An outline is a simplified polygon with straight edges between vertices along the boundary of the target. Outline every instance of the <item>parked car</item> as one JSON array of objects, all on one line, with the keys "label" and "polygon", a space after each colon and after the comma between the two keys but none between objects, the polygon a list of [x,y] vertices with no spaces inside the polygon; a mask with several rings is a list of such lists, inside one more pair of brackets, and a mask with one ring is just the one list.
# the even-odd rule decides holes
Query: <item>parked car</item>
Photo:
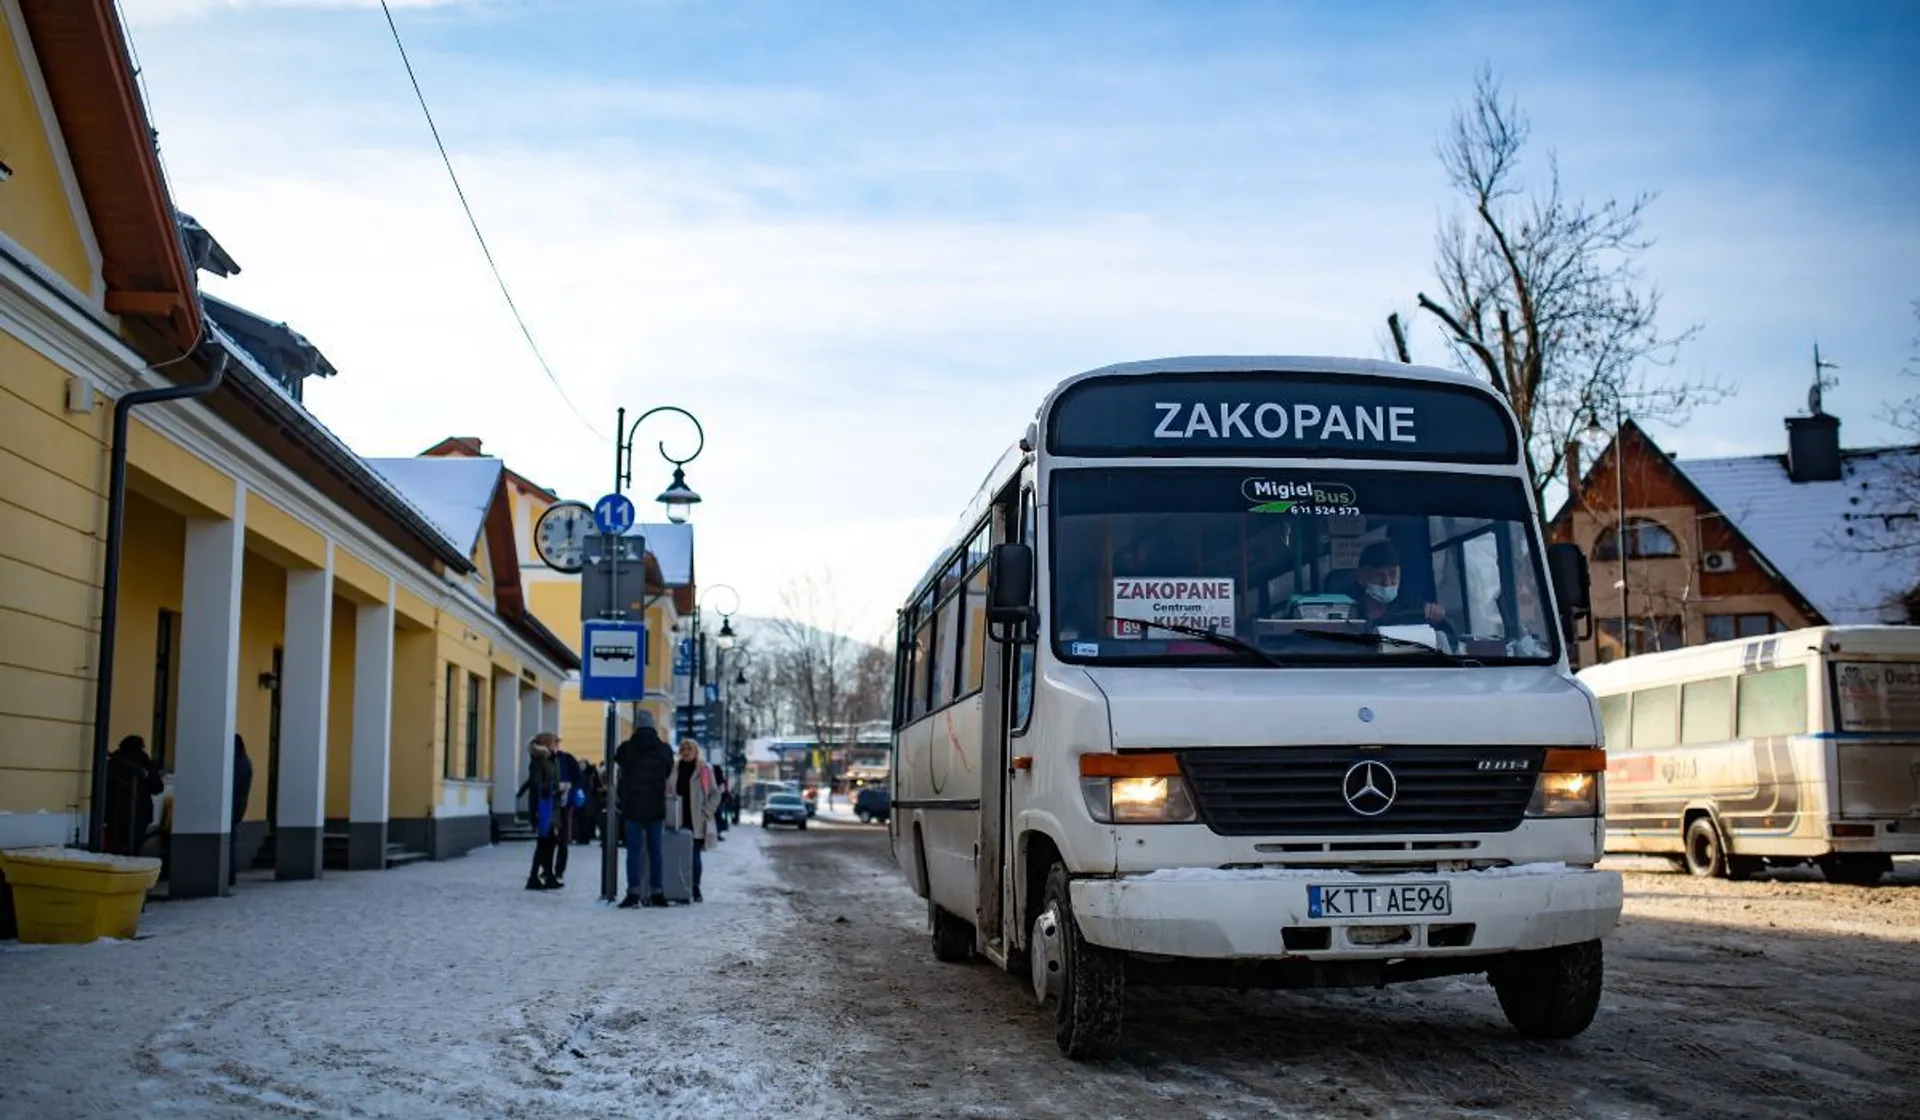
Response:
[{"label": "parked car", "polygon": [[890,790],[885,787],[871,787],[862,789],[856,794],[854,807],[856,815],[864,824],[874,821],[887,822],[890,817]]},{"label": "parked car", "polygon": [[788,793],[775,793],[769,797],[762,811],[762,828],[771,828],[774,824],[793,825],[802,831],[807,828],[809,814],[806,806],[798,796]]}]

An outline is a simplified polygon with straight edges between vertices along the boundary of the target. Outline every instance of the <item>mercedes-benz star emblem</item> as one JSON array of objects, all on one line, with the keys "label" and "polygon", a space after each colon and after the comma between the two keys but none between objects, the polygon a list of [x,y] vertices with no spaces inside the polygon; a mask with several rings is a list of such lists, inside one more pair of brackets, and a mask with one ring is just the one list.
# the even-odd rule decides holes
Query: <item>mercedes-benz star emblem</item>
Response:
[{"label": "mercedes-benz star emblem", "polygon": [[1397,779],[1389,767],[1379,761],[1367,760],[1353,764],[1345,774],[1342,785],[1343,796],[1350,809],[1360,815],[1369,817],[1378,816],[1390,808],[1397,793]]}]

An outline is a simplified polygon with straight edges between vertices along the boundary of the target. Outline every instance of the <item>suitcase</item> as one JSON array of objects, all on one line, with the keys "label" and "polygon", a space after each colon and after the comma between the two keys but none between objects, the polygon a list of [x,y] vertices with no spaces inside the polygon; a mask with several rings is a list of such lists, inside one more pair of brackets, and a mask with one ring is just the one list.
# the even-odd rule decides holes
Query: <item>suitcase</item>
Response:
[{"label": "suitcase", "polygon": [[[680,829],[665,829],[662,834],[662,884],[649,884],[651,894],[655,886],[669,903],[691,904],[692,900],[692,869],[694,836],[691,831]],[[650,875],[650,870],[642,873]]]}]

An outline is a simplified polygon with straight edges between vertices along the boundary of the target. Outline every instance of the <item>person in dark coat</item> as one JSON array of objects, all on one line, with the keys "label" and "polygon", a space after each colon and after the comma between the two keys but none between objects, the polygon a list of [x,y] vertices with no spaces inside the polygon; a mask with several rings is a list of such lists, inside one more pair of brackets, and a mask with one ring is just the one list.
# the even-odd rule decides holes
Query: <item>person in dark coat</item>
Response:
[{"label": "person in dark coat", "polygon": [[553,755],[560,782],[555,815],[555,882],[562,885],[568,866],[579,800],[583,796],[582,767],[578,759],[563,748],[563,740],[555,736],[553,743]]},{"label": "person in dark coat", "polygon": [[107,788],[107,847],[111,853],[128,856],[138,856],[153,821],[153,798],[164,791],[164,780],[161,772],[148,756],[143,737],[131,735],[122,739],[108,761]]},{"label": "person in dark coat", "polygon": [[237,872],[240,862],[240,828],[249,805],[253,774],[253,767],[241,736],[236,734],[233,741],[234,754],[233,767],[233,794],[230,818],[230,854],[229,887],[237,883]]},{"label": "person in dark coat", "polygon": [[554,855],[559,792],[559,774],[553,751],[557,738],[551,732],[540,732],[530,741],[528,777],[515,796],[528,795],[537,834],[536,844],[526,890],[552,890],[560,885],[554,870]]},{"label": "person in dark coat", "polygon": [[664,871],[662,855],[667,794],[676,766],[673,751],[655,729],[651,712],[641,709],[634,732],[615,752],[616,772],[615,785],[627,851],[626,862],[627,893],[619,907],[632,908],[642,904],[640,893],[641,854],[643,842],[652,891],[645,904],[660,907],[668,905],[662,888]]},{"label": "person in dark coat", "polygon": [[579,804],[576,814],[574,836],[576,843],[590,844],[598,836],[598,827],[605,810],[603,781],[600,766],[583,762],[580,768],[582,777],[583,793],[576,800]]}]

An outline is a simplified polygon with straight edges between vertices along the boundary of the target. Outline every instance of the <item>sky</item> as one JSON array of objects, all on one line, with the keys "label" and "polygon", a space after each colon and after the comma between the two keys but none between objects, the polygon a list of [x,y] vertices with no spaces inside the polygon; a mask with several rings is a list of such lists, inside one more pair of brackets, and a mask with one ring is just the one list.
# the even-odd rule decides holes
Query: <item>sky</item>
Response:
[{"label": "sky", "polygon": [[[1815,341],[1841,368],[1826,401],[1852,447],[1897,439],[1877,413],[1917,388],[1920,281],[1920,6],[1895,3],[1105,3],[393,0],[393,13],[462,184],[517,304],[566,395],[543,375],[496,287],[433,145],[377,0],[122,0],[175,201],[212,231],[244,269],[205,288],[305,333],[341,372],[307,388],[309,408],[365,456],[413,455],[449,435],[475,436],[523,476],[588,503],[610,488],[615,410],[680,405],[700,417],[706,444],[686,476],[704,500],[696,515],[699,583],[733,587],[746,614],[780,614],[782,588],[802,577],[830,581],[832,606],[810,621],[878,638],[987,471],[1059,379],[1114,362],[1182,354],[1322,354],[1382,358],[1388,312],[1412,319],[1414,360],[1446,364],[1440,334],[1414,313],[1416,292],[1433,290],[1433,231],[1455,206],[1434,153],[1437,137],[1485,64],[1533,120],[1532,180],[1554,153],[1567,189],[1593,202],[1654,190],[1643,272],[1663,292],[1662,327],[1699,327],[1673,372],[1736,389],[1680,426],[1649,424],[1664,446],[1690,457],[1784,451],[1784,417],[1804,407]],[[690,425],[661,414],[639,428],[632,489],[656,493],[695,438]]]}]

